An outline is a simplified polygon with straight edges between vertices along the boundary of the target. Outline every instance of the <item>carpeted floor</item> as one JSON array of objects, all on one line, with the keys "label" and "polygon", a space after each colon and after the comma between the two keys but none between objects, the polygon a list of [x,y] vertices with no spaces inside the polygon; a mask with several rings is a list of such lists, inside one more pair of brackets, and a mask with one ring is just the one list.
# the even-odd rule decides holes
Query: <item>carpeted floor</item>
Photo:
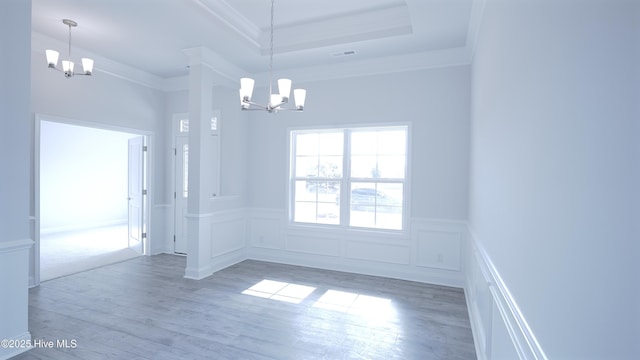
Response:
[{"label": "carpeted floor", "polygon": [[44,281],[63,276],[134,258],[140,255],[135,251],[128,248],[127,224],[73,232],[58,233],[49,235],[42,235],[40,239],[40,280]]}]

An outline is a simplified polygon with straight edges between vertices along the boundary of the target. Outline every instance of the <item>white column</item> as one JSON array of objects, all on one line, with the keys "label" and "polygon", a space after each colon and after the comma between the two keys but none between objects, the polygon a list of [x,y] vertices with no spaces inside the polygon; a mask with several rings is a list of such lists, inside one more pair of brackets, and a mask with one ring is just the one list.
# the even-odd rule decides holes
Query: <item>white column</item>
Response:
[{"label": "white column", "polygon": [[[2,56],[0,56],[0,68],[4,69],[0,77],[0,167],[2,174],[0,178],[0,340],[27,340],[31,338],[28,328],[28,281],[29,265],[28,254],[33,242],[30,238],[29,220],[30,196],[30,158],[31,146],[30,135],[32,119],[30,109],[31,37],[31,0],[1,0],[0,5],[0,44],[2,44]],[[6,359],[28,349],[13,347],[0,347],[0,359]]]},{"label": "white column", "polygon": [[213,84],[214,74],[211,68],[203,63],[201,49],[193,49],[186,52],[190,60],[189,87],[189,154],[188,165],[189,193],[187,206],[188,212],[187,218],[188,226],[187,253],[187,264],[184,276],[188,278],[200,279],[213,274],[213,269],[211,263],[211,237],[210,204],[214,192],[213,155],[213,138],[211,134],[211,123],[213,100]]}]

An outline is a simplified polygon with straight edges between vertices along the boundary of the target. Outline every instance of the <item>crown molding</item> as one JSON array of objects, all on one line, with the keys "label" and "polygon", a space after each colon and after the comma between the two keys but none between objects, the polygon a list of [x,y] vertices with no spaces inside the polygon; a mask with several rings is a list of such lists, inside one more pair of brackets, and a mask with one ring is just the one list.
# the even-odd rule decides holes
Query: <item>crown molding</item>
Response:
[{"label": "crown molding", "polygon": [[195,47],[193,48],[183,49],[182,51],[187,57],[189,62],[189,66],[204,65],[211,69],[215,75],[214,81],[218,84],[226,85],[237,84],[239,78],[243,76],[247,72],[228,61],[219,54],[205,47]]},{"label": "crown molding", "polygon": [[190,0],[205,11],[210,15],[246,40],[256,48],[260,47],[258,40],[261,34],[261,30],[252,22],[239,12],[237,11],[224,0]]},{"label": "crown molding", "polygon": [[[309,22],[274,27],[274,37],[278,39],[274,46],[274,53],[282,53],[315,48],[369,40],[402,35],[411,34],[412,30],[411,20],[407,6],[403,3],[397,6],[375,9],[359,13],[353,13],[346,15],[314,20]],[[264,30],[259,39],[261,55],[268,55],[270,51],[270,33]]]}]

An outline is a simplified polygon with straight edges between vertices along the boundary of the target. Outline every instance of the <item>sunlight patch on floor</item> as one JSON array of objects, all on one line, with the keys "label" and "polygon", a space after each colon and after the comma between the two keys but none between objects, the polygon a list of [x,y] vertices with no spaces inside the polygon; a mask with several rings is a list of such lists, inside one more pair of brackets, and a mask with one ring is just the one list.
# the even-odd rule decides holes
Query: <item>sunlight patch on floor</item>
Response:
[{"label": "sunlight patch on floor", "polygon": [[265,279],[242,292],[242,294],[265,298],[292,303],[300,303],[313,292],[317,288],[307,286]]}]

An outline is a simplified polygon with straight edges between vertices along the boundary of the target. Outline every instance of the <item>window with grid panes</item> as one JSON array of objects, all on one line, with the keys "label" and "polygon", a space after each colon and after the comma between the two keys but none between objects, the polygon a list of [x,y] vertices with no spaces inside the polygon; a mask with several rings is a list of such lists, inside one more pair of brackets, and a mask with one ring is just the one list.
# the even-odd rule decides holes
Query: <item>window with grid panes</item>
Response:
[{"label": "window with grid panes", "polygon": [[291,132],[291,167],[292,221],[296,223],[324,224],[355,228],[402,230],[404,225],[407,167],[408,126],[394,126],[390,127],[374,127],[321,130],[296,130]]}]

